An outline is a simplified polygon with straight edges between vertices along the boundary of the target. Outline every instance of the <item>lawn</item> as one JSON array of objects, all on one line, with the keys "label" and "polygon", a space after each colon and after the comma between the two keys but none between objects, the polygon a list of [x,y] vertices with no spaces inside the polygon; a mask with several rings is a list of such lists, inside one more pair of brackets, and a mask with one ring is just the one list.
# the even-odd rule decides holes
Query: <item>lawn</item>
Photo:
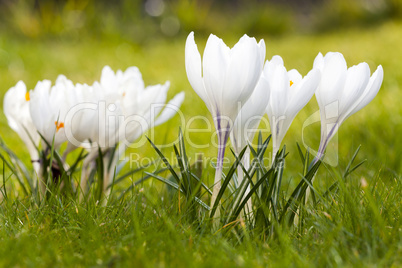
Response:
[{"label": "lawn", "polygon": [[[402,259],[401,229],[400,224],[402,156],[402,112],[401,99],[402,69],[402,21],[391,20],[375,25],[351,28],[319,34],[296,33],[277,36],[263,35],[255,37],[266,41],[268,58],[278,54],[282,56],[288,69],[297,68],[304,76],[312,67],[313,61],[318,52],[338,51],[344,54],[349,67],[365,60],[373,71],[380,63],[384,69],[384,82],[376,98],[365,108],[350,118],[341,126],[337,138],[332,141],[334,165],[322,166],[315,179],[316,188],[322,192],[342,174],[357,148],[362,145],[356,161],[368,160],[341,184],[332,201],[315,206],[307,206],[304,226],[289,229],[278,226],[272,239],[265,240],[258,236],[235,237],[184,221],[175,196],[160,182],[151,180],[135,188],[120,201],[113,199],[104,206],[94,200],[84,202],[53,195],[46,202],[38,203],[20,193],[15,182],[7,180],[7,189],[17,193],[14,198],[4,198],[0,206],[0,263],[1,267],[72,266],[196,267],[269,266],[287,267],[334,266],[400,266]],[[184,63],[185,34],[174,38],[150,40],[143,44],[134,44],[119,36],[112,39],[90,36],[78,36],[73,39],[43,38],[29,38],[6,32],[0,34],[0,96],[21,79],[32,89],[38,80],[48,79],[54,81],[58,74],[63,74],[75,82],[90,83],[99,79],[102,67],[109,64],[114,70],[138,66],[147,85],[171,81],[170,97],[181,91],[185,91],[186,97],[181,109],[183,117],[177,116],[147,134],[155,144],[160,145],[176,142],[180,125],[184,132],[187,143],[208,144],[214,129],[197,135],[188,130],[194,128],[206,128],[205,122],[195,121],[189,124],[190,118],[201,114],[213,122],[206,107],[187,81]],[[292,187],[299,181],[302,170],[296,144],[304,142],[314,150],[319,147],[320,121],[308,126],[302,134],[303,123],[319,109],[315,97],[298,115],[284,139],[287,149],[285,174],[286,184]],[[0,134],[8,146],[29,166],[29,157],[18,136],[9,128],[4,114],[0,112]],[[216,147],[196,148],[187,144],[187,153],[192,162],[197,152],[204,154],[206,167],[203,179],[211,184],[213,171],[208,159],[216,156]],[[141,148],[129,150],[135,159],[158,158],[150,144],[146,141]],[[221,37],[232,47],[240,37],[228,34]],[[204,48],[207,36],[194,34],[200,50]],[[117,186],[115,196],[132,183],[129,178]],[[173,152],[171,144],[162,150],[167,157]],[[8,178],[10,171],[6,170],[3,179]],[[135,180],[144,174],[138,174],[130,178]],[[268,130],[269,126],[260,125],[262,130]],[[263,136],[267,137],[270,131],[264,131]]]}]

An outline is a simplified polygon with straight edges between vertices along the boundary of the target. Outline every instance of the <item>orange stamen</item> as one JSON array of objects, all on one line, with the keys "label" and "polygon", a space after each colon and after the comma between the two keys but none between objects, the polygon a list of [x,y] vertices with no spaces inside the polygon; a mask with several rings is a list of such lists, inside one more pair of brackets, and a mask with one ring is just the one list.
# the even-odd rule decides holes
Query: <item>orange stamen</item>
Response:
[{"label": "orange stamen", "polygon": [[26,102],[27,101],[31,100],[30,99],[29,91],[27,91],[25,95]]},{"label": "orange stamen", "polygon": [[60,128],[63,128],[64,127],[64,123],[63,122],[57,123],[59,122],[55,121],[56,128],[56,132],[58,132]]},{"label": "orange stamen", "polygon": [[292,86],[294,84],[293,81],[290,80],[290,86]]}]

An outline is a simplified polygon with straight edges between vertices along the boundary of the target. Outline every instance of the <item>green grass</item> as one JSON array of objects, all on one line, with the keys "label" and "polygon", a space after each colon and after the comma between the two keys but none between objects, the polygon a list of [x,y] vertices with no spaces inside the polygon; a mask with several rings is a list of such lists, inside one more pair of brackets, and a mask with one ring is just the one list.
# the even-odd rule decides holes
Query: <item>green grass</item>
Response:
[{"label": "green grass", "polygon": [[[317,35],[292,34],[280,37],[256,36],[266,40],[268,59],[277,54],[282,56],[288,69],[297,68],[302,74],[306,74],[318,52],[338,51],[343,53],[349,66],[364,61],[368,62],[372,71],[381,63],[384,68],[384,83],[377,97],[365,108],[342,124],[338,135],[339,165],[333,168],[321,166],[314,184],[320,192],[335,181],[340,181],[340,190],[325,202],[315,207],[308,205],[304,226],[297,229],[285,229],[278,227],[272,239],[263,241],[258,237],[245,237],[240,241],[234,236],[199,228],[182,220],[183,212],[178,210],[177,195],[171,195],[161,183],[152,180],[136,188],[121,202],[113,201],[104,207],[92,200],[84,203],[54,195],[45,203],[38,204],[21,194],[16,183],[7,181],[10,198],[1,202],[0,209],[0,266],[136,266],[140,267],[189,266],[299,266],[303,267],[318,266],[400,266],[402,253],[400,218],[401,196],[401,173],[402,141],[399,137],[402,130],[401,86],[402,80],[402,46],[402,21],[389,21],[369,28],[357,28]],[[32,39],[0,33],[0,66],[1,96],[19,80],[24,80],[29,88],[33,88],[38,80],[47,79],[54,81],[60,72],[76,82],[89,83],[99,79],[101,68],[108,63],[113,69],[124,69],[135,64],[141,69],[146,84],[162,83],[166,80],[171,80],[171,96],[184,89],[187,98],[182,107],[186,121],[196,115],[205,115],[211,119],[205,106],[188,84],[184,67],[184,53],[185,35],[171,40],[159,39],[141,46],[132,44],[119,37],[113,39],[80,37],[73,40],[52,38]],[[300,181],[301,166],[295,143],[302,141],[301,129],[304,121],[318,109],[315,98],[296,118],[284,140],[288,147],[285,174],[290,190],[283,189],[289,193],[295,183]],[[0,135],[15,152],[29,164],[28,155],[18,138],[8,126],[5,117],[0,113]],[[148,133],[155,144],[176,140],[181,118],[177,117],[155,130],[155,137]],[[367,160],[345,183],[339,178],[359,144],[363,145],[356,161]],[[319,122],[305,129],[306,143],[317,149],[319,140]],[[216,157],[216,149],[212,147],[201,149],[192,148],[187,144],[188,155],[194,157],[195,153],[202,153],[207,157]],[[142,148],[130,151],[144,157],[157,156],[150,144],[146,143]],[[211,132],[188,135],[193,142],[204,143],[210,140]],[[205,45],[206,37],[196,35],[196,41],[202,49]],[[232,46],[240,36],[222,36]],[[206,182],[213,171],[209,166],[203,178]],[[202,122],[195,122],[190,127],[206,128]],[[169,156],[172,151],[170,147],[162,151]],[[6,178],[11,172],[6,169]]]}]

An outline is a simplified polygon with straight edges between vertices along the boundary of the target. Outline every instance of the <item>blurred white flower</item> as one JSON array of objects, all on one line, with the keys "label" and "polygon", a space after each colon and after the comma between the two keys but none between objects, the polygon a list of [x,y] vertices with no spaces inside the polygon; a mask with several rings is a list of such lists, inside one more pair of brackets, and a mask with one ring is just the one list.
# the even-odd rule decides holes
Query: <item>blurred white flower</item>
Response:
[{"label": "blurred white flower", "polygon": [[[164,85],[159,84],[145,87],[140,70],[136,67],[130,67],[124,72],[118,70],[115,74],[107,65],[103,69],[100,83],[95,83],[94,88],[103,92],[101,99],[105,101],[107,106],[114,104],[119,112],[115,112],[115,116],[122,115],[123,121],[116,118],[116,133],[117,137],[116,142],[124,142],[126,146],[138,139],[142,134],[150,128],[161,124],[167,121],[175,115],[184,100],[184,92],[180,92],[175,96],[166,104],[168,91],[171,83],[168,80]],[[107,119],[106,124],[106,129],[111,130]],[[107,115],[110,119],[111,115]],[[111,112],[111,109],[107,109]]]},{"label": "blurred white flower", "polygon": [[363,62],[348,69],[345,59],[341,53],[328,52],[324,57],[320,52],[317,56],[314,62],[314,68],[318,68],[322,73],[321,81],[317,89],[316,94],[317,101],[320,109],[321,123],[321,139],[317,159],[322,158],[329,141],[336,133],[341,124],[350,116],[366,106],[377,94],[381,86],[383,79],[383,69],[380,64],[370,78],[370,69],[367,63]]},{"label": "blurred white flower", "polygon": [[9,125],[19,136],[26,145],[30,155],[31,160],[37,161],[39,157],[37,149],[40,141],[40,137],[32,121],[29,108],[30,102],[30,95],[27,91],[26,86],[23,81],[19,81],[16,85],[8,90],[4,97],[3,106],[4,113],[7,119]]},{"label": "blurred white flower", "polygon": [[[92,148],[89,155],[84,163],[84,169],[87,168],[91,161],[98,156],[98,146],[103,150],[105,163],[112,163],[111,165],[105,164],[105,167],[111,166],[112,167],[116,166],[117,162],[124,159],[123,155],[129,145],[136,140],[145,132],[149,129],[165,122],[173,117],[178,111],[184,99],[184,92],[179,93],[175,96],[166,104],[170,83],[161,84],[145,87],[140,70],[136,67],[130,67],[124,72],[120,70],[114,72],[109,66],[105,66],[102,71],[101,77],[99,82],[95,82],[92,86],[82,85],[77,85],[76,89],[80,100],[77,109],[80,114],[77,118],[77,122],[71,124],[74,129],[71,134],[82,142],[84,140],[90,140],[93,144],[86,143],[86,147]],[[114,175],[114,168],[105,171],[104,177],[105,181],[104,188],[106,189]],[[112,155],[110,155],[108,149],[118,146],[118,150]],[[86,187],[86,176],[84,175],[81,182],[82,190]],[[77,111],[72,111],[73,116]]]},{"label": "blurred white flower", "polygon": [[287,71],[280,56],[274,56],[271,60],[266,62],[263,73],[265,75],[270,86],[270,97],[266,111],[269,118],[271,129],[273,148],[272,159],[273,161],[280,147],[282,141],[293,120],[298,113],[309,101],[312,97],[319,83],[321,75],[319,69],[313,69],[303,78],[298,71],[294,69]]},{"label": "blurred white flower", "polygon": [[30,111],[33,122],[36,128],[46,140],[49,145],[52,145],[53,139],[54,137],[54,147],[58,148],[61,144],[67,140],[65,133],[65,128],[70,127],[65,120],[66,115],[70,108],[77,102],[76,99],[73,83],[63,75],[59,75],[54,86],[52,88],[50,80],[39,81],[34,90],[30,91]]},{"label": "blurred white flower", "polygon": [[222,172],[222,164],[226,143],[235,120],[241,108],[251,95],[260,77],[265,57],[265,44],[262,39],[258,44],[255,39],[244,35],[235,46],[231,49],[219,38],[211,34],[209,37],[204,51],[202,63],[201,62],[201,57],[194,39],[194,34],[192,31],[187,38],[185,50],[185,62],[188,79],[192,87],[204,102],[212,115],[218,136],[218,156],[213,193],[211,201],[213,204],[219,191]]}]

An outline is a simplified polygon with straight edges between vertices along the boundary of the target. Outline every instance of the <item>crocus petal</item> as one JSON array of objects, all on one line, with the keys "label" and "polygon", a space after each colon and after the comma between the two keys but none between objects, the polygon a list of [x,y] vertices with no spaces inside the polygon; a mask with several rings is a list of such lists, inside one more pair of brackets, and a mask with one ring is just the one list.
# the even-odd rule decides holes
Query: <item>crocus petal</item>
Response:
[{"label": "crocus petal", "polygon": [[262,74],[254,91],[246,103],[245,103],[235,121],[231,134],[231,141],[234,149],[237,154],[247,145],[247,141],[251,142],[254,137],[255,134],[256,133],[250,130],[257,128],[261,118],[264,114],[269,101],[270,93],[270,87],[267,78]]},{"label": "crocus petal", "polygon": [[194,32],[191,32],[187,38],[186,42],[185,53],[185,64],[187,76],[190,83],[192,87],[202,100],[206,103],[207,107],[209,106],[209,101],[204,85],[202,77],[201,68],[201,57],[196,44],[194,40]]},{"label": "crocus petal", "polygon": [[157,118],[154,123],[154,126],[157,126],[171,119],[178,111],[178,110],[183,102],[185,97],[185,93],[184,92],[180,92],[171,99],[163,110],[162,112]]},{"label": "crocus petal", "polygon": [[226,74],[224,86],[222,94],[225,97],[222,97],[222,109],[227,116],[233,116],[232,121],[239,111],[237,105],[232,105],[239,100],[244,100],[240,105],[244,105],[247,100],[251,95],[253,91],[249,89],[254,89],[260,77],[263,66],[263,59],[261,56],[262,51],[259,47],[265,47],[265,43],[261,42],[259,46],[255,39],[244,35],[236,45],[230,50],[230,63]]},{"label": "crocus petal", "polygon": [[303,78],[301,74],[295,69],[293,69],[288,71],[288,76],[290,80],[291,82],[292,80],[292,84],[296,84],[300,82]]},{"label": "crocus petal", "polygon": [[3,109],[9,125],[19,136],[25,144],[32,159],[34,160],[38,159],[38,152],[36,148],[39,144],[40,138],[34,125],[30,114],[29,107],[29,93],[27,93],[25,84],[23,81],[19,81],[16,86],[9,89],[4,96]]},{"label": "crocus petal", "polygon": [[365,107],[366,105],[372,101],[379,91],[380,88],[383,80],[383,69],[381,65],[379,65],[377,69],[373,74],[370,79],[368,83],[361,99],[359,100],[357,105],[350,114],[353,114]]},{"label": "crocus petal", "polygon": [[109,89],[113,88],[115,84],[115,74],[113,70],[108,66],[106,64],[102,70],[101,78],[100,80],[100,84],[105,87],[103,88]]},{"label": "crocus petal", "polygon": [[35,87],[34,91],[30,91],[30,99],[31,97],[30,109],[31,117],[34,124],[38,131],[44,135],[45,123],[51,115],[51,111],[49,105],[49,92],[51,87],[51,83],[48,79],[43,81],[39,81]]},{"label": "crocus petal", "polygon": [[288,100],[289,79],[287,73],[286,68],[282,65],[278,65],[269,67],[268,79],[270,82],[271,87],[271,92],[270,105],[272,110],[272,114],[268,116],[280,117],[285,115],[286,108]]},{"label": "crocus petal", "polygon": [[296,89],[292,93],[291,99],[287,107],[288,107],[287,112],[286,112],[289,116],[294,118],[297,114],[310,100],[313,96],[316,90],[321,78],[321,72],[317,69],[312,69],[303,79],[303,80],[294,85]]},{"label": "crocus petal", "polygon": [[224,101],[222,98],[222,94],[224,91],[224,84],[225,78],[230,61],[230,50],[221,39],[211,34],[208,39],[204,52],[203,57],[203,75],[205,88],[210,100],[212,101],[211,106],[221,108]]},{"label": "crocus petal", "polygon": [[363,93],[366,88],[368,82],[370,78],[370,71],[369,67],[367,63],[363,62],[358,65],[350,67],[347,72],[347,75],[344,87],[343,93],[340,97],[340,101],[339,105],[341,121],[345,116],[346,117],[349,111],[353,109],[357,101]]},{"label": "crocus petal", "polygon": [[322,72],[324,68],[324,58],[321,52],[319,52],[314,61],[313,66],[314,69],[318,68],[318,70],[319,68]]},{"label": "crocus petal", "polygon": [[[324,58],[324,67],[322,71],[321,82],[318,89],[316,94],[319,105],[325,103],[332,103],[339,100],[338,97],[340,93],[339,91],[342,90],[346,79],[347,71],[347,67],[345,59],[341,53],[336,53],[328,52]],[[320,106],[320,110],[325,108]]]}]

